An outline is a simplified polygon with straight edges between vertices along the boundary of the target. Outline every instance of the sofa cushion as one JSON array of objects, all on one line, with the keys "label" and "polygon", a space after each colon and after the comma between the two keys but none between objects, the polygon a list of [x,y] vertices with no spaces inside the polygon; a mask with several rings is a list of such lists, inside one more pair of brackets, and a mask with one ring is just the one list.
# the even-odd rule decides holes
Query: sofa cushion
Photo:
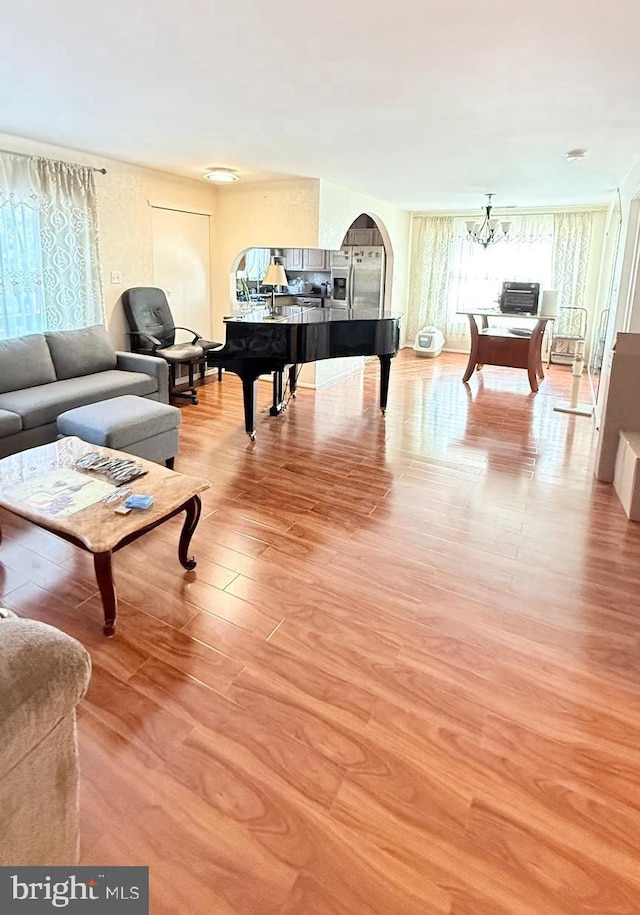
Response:
[{"label": "sofa cushion", "polygon": [[50,352],[57,380],[63,380],[114,369],[117,361],[115,350],[104,326],[97,325],[72,331],[46,332],[44,336]]},{"label": "sofa cushion", "polygon": [[0,409],[0,437],[6,436],[18,432],[22,429],[22,424],[20,416],[14,413],[3,410]]},{"label": "sofa cushion", "polygon": [[56,381],[56,375],[52,359],[44,335],[40,334],[33,334],[22,337],[0,341],[0,394],[49,383]]},{"label": "sofa cushion", "polygon": [[32,388],[0,394],[0,409],[16,413],[21,417],[23,429],[28,429],[56,421],[58,415],[76,407],[126,394],[134,394],[142,396],[155,393],[158,389],[158,382],[156,378],[140,373],[112,370],[60,381]]}]

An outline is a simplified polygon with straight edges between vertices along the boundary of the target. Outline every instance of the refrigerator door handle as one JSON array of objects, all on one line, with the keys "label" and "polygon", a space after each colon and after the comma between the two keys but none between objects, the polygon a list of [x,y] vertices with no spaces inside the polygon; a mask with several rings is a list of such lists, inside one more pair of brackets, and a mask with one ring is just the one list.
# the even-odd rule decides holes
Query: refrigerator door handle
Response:
[{"label": "refrigerator door handle", "polygon": [[355,270],[352,264],[349,269],[348,294],[348,302],[347,304],[349,308],[353,308],[354,292],[354,278]]}]

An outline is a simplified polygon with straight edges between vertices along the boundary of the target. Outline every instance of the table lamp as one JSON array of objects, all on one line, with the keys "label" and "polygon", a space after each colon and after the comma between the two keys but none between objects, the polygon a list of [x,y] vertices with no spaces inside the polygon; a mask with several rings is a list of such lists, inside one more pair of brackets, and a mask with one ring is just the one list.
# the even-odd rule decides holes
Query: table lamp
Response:
[{"label": "table lamp", "polygon": [[278,264],[271,262],[262,281],[262,285],[269,285],[272,287],[271,292],[271,317],[275,316],[275,286],[288,286],[288,279],[286,273],[282,264]]}]

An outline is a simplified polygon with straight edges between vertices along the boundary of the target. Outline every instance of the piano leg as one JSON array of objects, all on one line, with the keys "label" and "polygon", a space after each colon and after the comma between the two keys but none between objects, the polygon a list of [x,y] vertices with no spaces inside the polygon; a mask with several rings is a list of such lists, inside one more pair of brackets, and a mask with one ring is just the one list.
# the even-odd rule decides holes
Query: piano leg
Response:
[{"label": "piano leg", "polygon": [[277,402],[282,405],[281,413],[284,408],[283,399],[282,379],[285,367],[281,364],[279,368],[274,369],[274,360],[249,359],[251,360],[236,359],[225,362],[226,371],[231,371],[238,375],[242,381],[245,422],[245,430],[253,442],[256,438],[257,386],[257,379],[262,375],[274,373],[274,406]]},{"label": "piano leg", "polygon": [[386,414],[387,401],[389,384],[390,377],[391,355],[379,355],[380,367],[380,407],[382,415]]},{"label": "piano leg", "polygon": [[298,365],[294,364],[289,367],[289,387],[292,397],[296,398],[297,386],[297,366]]},{"label": "piano leg", "polygon": [[272,405],[269,411],[271,416],[279,416],[286,408],[283,397],[283,370],[280,369],[273,372],[273,396]]},{"label": "piano leg", "polygon": [[243,400],[245,420],[245,430],[253,442],[256,437],[255,421],[257,402],[257,376],[243,373],[241,377],[243,389]]}]

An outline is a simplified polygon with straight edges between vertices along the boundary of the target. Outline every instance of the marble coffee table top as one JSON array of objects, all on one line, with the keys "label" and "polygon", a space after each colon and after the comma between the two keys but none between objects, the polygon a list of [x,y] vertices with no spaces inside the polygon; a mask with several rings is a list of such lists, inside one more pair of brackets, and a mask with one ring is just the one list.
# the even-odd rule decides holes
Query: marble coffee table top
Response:
[{"label": "marble coffee table top", "polygon": [[[53,443],[26,450],[0,460],[0,506],[47,529],[77,540],[93,553],[109,551],[132,534],[165,517],[211,485],[209,481],[190,477],[153,462],[114,450],[89,444],[76,437],[65,437]],[[124,502],[104,503],[100,498],[116,489],[105,475],[95,472],[75,470],[75,463],[82,455],[96,451],[106,456],[131,460],[142,466],[147,472],[128,485],[132,492],[151,495],[154,501],[152,506],[145,510],[134,509],[127,515],[116,514],[113,509]]]}]

